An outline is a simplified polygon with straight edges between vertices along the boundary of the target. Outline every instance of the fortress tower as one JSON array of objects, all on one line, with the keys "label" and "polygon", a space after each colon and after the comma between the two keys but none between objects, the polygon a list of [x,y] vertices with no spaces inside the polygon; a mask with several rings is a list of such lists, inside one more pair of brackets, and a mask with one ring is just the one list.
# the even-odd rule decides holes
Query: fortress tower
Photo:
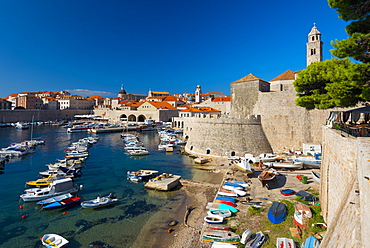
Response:
[{"label": "fortress tower", "polygon": [[321,35],[314,22],[314,27],[313,27],[308,35],[308,43],[306,43],[307,51],[307,66],[315,62],[324,60],[323,59],[323,54],[322,56],[323,48],[323,43],[321,40]]}]

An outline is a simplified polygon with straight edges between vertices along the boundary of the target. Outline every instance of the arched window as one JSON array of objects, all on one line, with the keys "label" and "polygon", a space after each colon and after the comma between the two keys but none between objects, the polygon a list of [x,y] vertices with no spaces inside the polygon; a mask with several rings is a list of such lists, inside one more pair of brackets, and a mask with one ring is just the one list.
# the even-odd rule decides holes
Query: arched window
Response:
[{"label": "arched window", "polygon": [[235,151],[232,151],[231,154],[231,156],[235,156],[236,152],[235,154]]},{"label": "arched window", "polygon": [[145,122],[146,119],[144,115],[139,115],[138,118],[138,122]]},{"label": "arched window", "polygon": [[191,145],[190,150],[193,150],[193,146],[192,147]]},{"label": "arched window", "polygon": [[210,154],[211,150],[209,148],[206,150],[206,154]]}]

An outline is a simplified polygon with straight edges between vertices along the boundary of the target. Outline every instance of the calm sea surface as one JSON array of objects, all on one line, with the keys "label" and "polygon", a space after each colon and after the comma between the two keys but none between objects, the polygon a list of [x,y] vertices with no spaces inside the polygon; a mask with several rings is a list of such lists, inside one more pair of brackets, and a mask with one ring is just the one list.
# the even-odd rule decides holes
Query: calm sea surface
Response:
[{"label": "calm sea surface", "polygon": [[[34,127],[32,136],[45,141],[46,143],[37,147],[35,153],[27,155],[19,159],[9,161],[5,166],[4,173],[0,175],[0,247],[42,247],[39,238],[48,233],[54,233],[62,235],[70,241],[69,248],[86,247],[91,247],[95,244],[108,244],[104,247],[130,247],[135,240],[146,221],[169,202],[174,193],[154,193],[145,189],[142,183],[133,184],[126,179],[126,171],[145,169],[154,169],[163,172],[180,175],[184,178],[192,179],[192,160],[186,156],[181,156],[178,152],[168,153],[155,149],[159,141],[156,132],[144,132],[138,134],[151,154],[147,156],[135,159],[124,153],[123,142],[119,133],[99,134],[100,140],[90,148],[90,155],[86,162],[81,178],[74,180],[79,185],[84,185],[78,195],[85,200],[96,198],[97,194],[107,195],[112,191],[120,200],[119,204],[98,210],[86,209],[76,206],[68,209],[42,210],[33,202],[23,203],[18,196],[23,193],[25,182],[35,180],[39,177],[38,172],[46,170],[45,164],[56,162],[56,159],[63,157],[64,151],[70,143],[92,134],[78,133],[68,134],[64,127],[44,125]],[[31,139],[31,130],[20,130],[10,127],[0,128],[0,148],[5,147],[12,143]],[[21,219],[26,213],[29,218]],[[24,208],[20,209],[21,204]]]}]

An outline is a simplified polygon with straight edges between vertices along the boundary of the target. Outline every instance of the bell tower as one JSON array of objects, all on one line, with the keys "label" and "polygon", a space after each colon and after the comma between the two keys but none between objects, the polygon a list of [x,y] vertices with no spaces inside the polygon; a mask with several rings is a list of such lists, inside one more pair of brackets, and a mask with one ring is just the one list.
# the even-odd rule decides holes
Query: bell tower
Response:
[{"label": "bell tower", "polygon": [[202,93],[201,86],[199,85],[197,85],[195,93],[195,102],[200,103],[202,100]]},{"label": "bell tower", "polygon": [[321,34],[318,30],[316,26],[316,23],[314,23],[314,27],[313,27],[308,35],[308,43],[306,43],[307,51],[307,66],[315,62],[324,60],[323,59],[323,54],[322,56],[323,48],[323,43],[321,40]]}]

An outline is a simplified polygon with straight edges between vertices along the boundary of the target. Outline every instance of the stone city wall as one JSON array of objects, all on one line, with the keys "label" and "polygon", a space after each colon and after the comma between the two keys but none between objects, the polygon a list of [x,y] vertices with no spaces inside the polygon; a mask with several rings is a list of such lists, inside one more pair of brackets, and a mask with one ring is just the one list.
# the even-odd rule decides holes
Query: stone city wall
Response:
[{"label": "stone city wall", "polygon": [[37,121],[46,121],[67,120],[73,120],[75,115],[81,115],[90,114],[91,110],[0,110],[0,122],[3,123],[26,122],[31,122],[32,120]]},{"label": "stone city wall", "polygon": [[275,153],[280,153],[289,149],[302,150],[302,143],[317,143],[321,144],[322,134],[321,125],[325,124],[330,112],[329,110],[312,110],[308,111],[301,107],[295,105],[296,93],[292,89],[291,91],[269,92],[259,92],[258,100],[254,106],[249,106],[249,108],[253,109],[253,114],[261,115],[261,119],[262,127],[272,148]]},{"label": "stone city wall", "polygon": [[271,148],[263,132],[259,116],[251,115],[244,119],[222,118],[197,118],[193,117],[185,118],[181,118],[184,122],[184,128],[185,126],[183,137],[188,139],[185,149],[188,153],[210,156],[231,156],[234,152],[236,156],[243,156],[247,153],[257,155],[263,152],[267,153],[272,152]]},{"label": "stone city wall", "polygon": [[328,230],[321,247],[341,247],[345,244],[346,247],[366,247],[370,242],[370,237],[367,232],[370,228],[370,189],[369,183],[370,175],[370,138],[356,138],[340,132],[339,130],[330,129],[324,125],[323,130],[323,150],[324,154],[321,169],[320,200],[324,218],[328,226]]}]

